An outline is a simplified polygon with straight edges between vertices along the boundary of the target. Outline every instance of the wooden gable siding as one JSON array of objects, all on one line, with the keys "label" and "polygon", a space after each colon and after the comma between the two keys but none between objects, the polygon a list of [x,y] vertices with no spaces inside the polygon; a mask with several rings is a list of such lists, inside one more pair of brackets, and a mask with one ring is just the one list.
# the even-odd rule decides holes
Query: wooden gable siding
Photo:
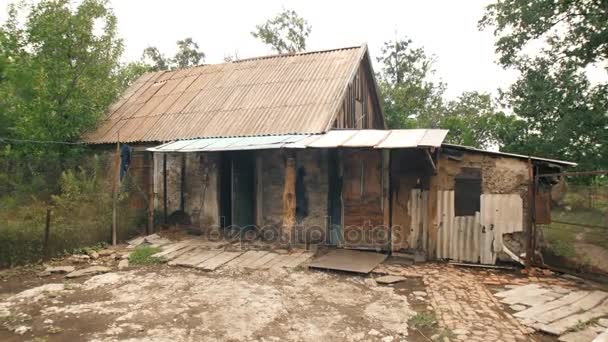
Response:
[{"label": "wooden gable siding", "polygon": [[376,94],[376,86],[371,76],[373,73],[370,67],[368,58],[364,58],[361,62],[357,71],[354,76],[353,80],[349,83],[345,96],[333,126],[334,129],[345,129],[349,128],[362,129],[386,129]]}]

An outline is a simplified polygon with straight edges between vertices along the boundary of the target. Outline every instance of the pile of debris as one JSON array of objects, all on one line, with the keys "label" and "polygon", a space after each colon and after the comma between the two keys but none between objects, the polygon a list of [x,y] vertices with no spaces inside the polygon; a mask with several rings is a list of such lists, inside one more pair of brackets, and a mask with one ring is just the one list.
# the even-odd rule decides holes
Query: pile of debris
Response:
[{"label": "pile of debris", "polygon": [[74,254],[65,259],[71,265],[44,265],[47,267],[41,272],[37,276],[44,277],[54,274],[65,274],[65,278],[73,278],[110,272],[115,265],[120,271],[128,267],[128,259],[129,253],[125,253],[112,248],[98,250],[90,249],[86,251],[86,254]]},{"label": "pile of debris", "polygon": [[558,340],[566,342],[583,341],[597,341],[601,338],[608,338],[608,292],[597,290],[578,290],[557,286],[552,286],[536,284],[520,285],[507,286],[508,290],[496,293],[496,297],[500,298],[500,302],[507,305],[516,313],[512,314],[524,325],[548,334],[559,336]]}]

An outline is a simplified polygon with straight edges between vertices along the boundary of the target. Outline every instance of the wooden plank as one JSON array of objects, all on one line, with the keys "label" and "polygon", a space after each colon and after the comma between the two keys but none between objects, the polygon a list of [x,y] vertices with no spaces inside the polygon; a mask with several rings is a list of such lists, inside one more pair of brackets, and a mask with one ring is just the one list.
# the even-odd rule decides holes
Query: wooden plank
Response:
[{"label": "wooden plank", "polygon": [[212,271],[245,253],[241,251],[233,252],[229,252],[225,251],[195,266],[195,268],[204,270],[208,271]]},{"label": "wooden plank", "polygon": [[571,304],[581,299],[590,292],[584,291],[576,291],[572,292],[561,298],[541,305],[534,306],[525,310],[515,313],[514,316],[520,318],[529,318],[533,319],[538,316],[544,313],[563,306]]},{"label": "wooden plank", "polygon": [[296,216],[295,218],[296,210],[296,168],[295,159],[293,156],[289,156],[286,160],[285,165],[285,174],[283,196],[282,233],[289,239],[287,243],[291,243],[293,228],[296,222]]},{"label": "wooden plank", "polygon": [[223,250],[196,250],[199,252],[188,255],[188,257],[176,259],[173,264],[180,266],[193,267],[223,252]]},{"label": "wooden plank", "polygon": [[238,257],[232,260],[228,263],[227,262],[226,267],[234,268],[239,267],[240,263],[247,259],[251,257],[254,251],[246,251]]},{"label": "wooden plank", "polygon": [[256,260],[248,266],[249,268],[260,269],[261,269],[263,265],[267,263],[274,258],[279,255],[275,253],[267,253],[267,254]]},{"label": "wooden plank", "polygon": [[256,262],[256,261],[264,256],[270,252],[267,251],[251,251],[251,257],[242,261],[238,266],[242,268],[249,267]]},{"label": "wooden plank", "polygon": [[185,254],[186,253],[190,252],[196,248],[198,247],[195,245],[189,245],[185,247],[177,250],[165,255],[164,258],[167,260],[172,260]]},{"label": "wooden plank", "polygon": [[181,242],[175,243],[170,245],[164,246],[162,251],[152,255],[152,257],[159,258],[164,257],[172,253],[188,246],[191,244],[191,241],[183,241]]},{"label": "wooden plank", "polygon": [[331,250],[326,254],[313,260],[309,266],[313,268],[327,269],[361,273],[369,273],[379,264],[383,262],[387,257],[387,255],[378,253],[352,250],[339,249],[337,250]]},{"label": "wooden plank", "polygon": [[580,324],[583,324],[592,320],[603,316],[608,314],[608,300],[604,300],[601,304],[585,312],[584,312],[566,317],[558,321],[554,322],[549,325],[553,331],[557,332],[560,335]]},{"label": "wooden plank", "polygon": [[193,248],[191,248],[187,251],[183,253],[179,256],[168,262],[168,265],[173,266],[186,260],[204,251],[203,249],[198,248],[195,246],[190,246]]},{"label": "wooden plank", "polygon": [[552,310],[541,315],[536,318],[538,322],[547,324],[577,313],[581,311],[585,311],[590,309],[594,307],[600,303],[608,297],[608,293],[600,291],[594,291],[589,294],[578,301],[571,304],[570,305]]},{"label": "wooden plank", "polygon": [[286,255],[284,254],[273,253],[274,255],[272,259],[268,261],[264,264],[259,267],[258,269],[261,269],[265,270],[269,269],[274,265],[277,263],[282,261]]},{"label": "wooden plank", "polygon": [[297,267],[304,262],[309,259],[313,257],[315,255],[312,253],[306,252],[294,258],[291,262],[287,263],[284,267],[289,268],[293,268]]},{"label": "wooden plank", "polygon": [[300,256],[303,252],[298,252],[292,253],[290,254],[282,255],[282,258],[277,262],[270,266],[271,269],[276,269],[284,267],[296,258]]},{"label": "wooden plank", "polygon": [[539,289],[537,290],[533,290],[526,294],[521,296],[513,296],[507,297],[502,299],[501,302],[509,305],[518,304],[523,304],[531,306],[543,304],[552,300],[556,298],[547,294],[550,292],[548,289]]},{"label": "wooden plank", "polygon": [[593,327],[589,327],[585,329],[580,331],[571,332],[563,335],[558,338],[558,341],[563,342],[580,342],[591,341],[595,342],[595,340],[597,333]]},{"label": "wooden plank", "polygon": [[505,297],[521,295],[525,295],[527,291],[529,291],[541,288],[538,284],[529,284],[527,285],[521,286],[513,289],[501,292],[496,293],[495,296],[498,297],[505,298]]}]

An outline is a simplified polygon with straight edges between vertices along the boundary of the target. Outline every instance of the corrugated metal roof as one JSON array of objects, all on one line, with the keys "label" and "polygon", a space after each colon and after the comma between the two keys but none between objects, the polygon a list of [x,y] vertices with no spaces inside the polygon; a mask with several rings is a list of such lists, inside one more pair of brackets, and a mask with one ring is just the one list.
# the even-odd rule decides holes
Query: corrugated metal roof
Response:
[{"label": "corrugated metal roof", "polygon": [[248,59],[232,63],[200,66],[181,70],[150,73],[142,76],[124,92],[123,97],[110,107],[108,114],[95,131],[85,135],[85,142],[96,143],[128,142],[166,141],[207,137],[223,137],[291,134],[313,134],[325,132],[338,109],[345,89],[353,72],[367,52],[367,47],[350,48]]},{"label": "corrugated metal roof", "polygon": [[[386,148],[407,148],[432,146],[436,147],[440,146],[442,141],[441,137],[445,137],[447,130],[431,130],[417,129],[411,130],[405,129],[403,130],[333,130],[323,134],[311,135],[307,134],[297,135],[280,135],[248,137],[206,138],[171,142],[147,150],[157,152],[192,152],[260,149],[283,148],[326,148],[349,147]],[[382,144],[390,138],[390,144]],[[425,145],[433,142],[434,145]],[[424,139],[429,136],[434,138]],[[423,141],[424,145],[418,144]]]},{"label": "corrugated metal roof", "polygon": [[511,153],[504,152],[492,151],[480,149],[474,147],[452,144],[443,143],[442,146],[462,150],[496,155],[516,158],[523,159],[530,159],[536,161],[546,162],[551,163],[568,166],[576,166],[579,164],[572,162],[545,158]]}]

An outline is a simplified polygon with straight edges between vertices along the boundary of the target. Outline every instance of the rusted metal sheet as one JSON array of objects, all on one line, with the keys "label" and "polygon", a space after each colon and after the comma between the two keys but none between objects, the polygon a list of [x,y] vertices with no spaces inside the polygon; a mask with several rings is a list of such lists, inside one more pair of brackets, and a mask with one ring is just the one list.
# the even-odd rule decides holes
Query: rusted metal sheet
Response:
[{"label": "rusted metal sheet", "polygon": [[217,65],[209,65],[174,71],[169,71],[144,75],[127,90],[116,104],[110,107],[110,111],[97,130],[85,136],[85,141],[92,143],[111,143],[116,141],[119,134],[121,142],[154,141],[165,141],[206,137],[253,136],[276,134],[321,133],[326,131],[341,104],[345,87],[351,81],[352,71],[358,67],[366,46],[324,51],[256,58]]},{"label": "rusted metal sheet", "polygon": [[454,225],[454,191],[437,191],[437,221],[438,227],[437,242],[436,257],[439,259],[447,259],[451,258],[451,242],[453,237]]}]

